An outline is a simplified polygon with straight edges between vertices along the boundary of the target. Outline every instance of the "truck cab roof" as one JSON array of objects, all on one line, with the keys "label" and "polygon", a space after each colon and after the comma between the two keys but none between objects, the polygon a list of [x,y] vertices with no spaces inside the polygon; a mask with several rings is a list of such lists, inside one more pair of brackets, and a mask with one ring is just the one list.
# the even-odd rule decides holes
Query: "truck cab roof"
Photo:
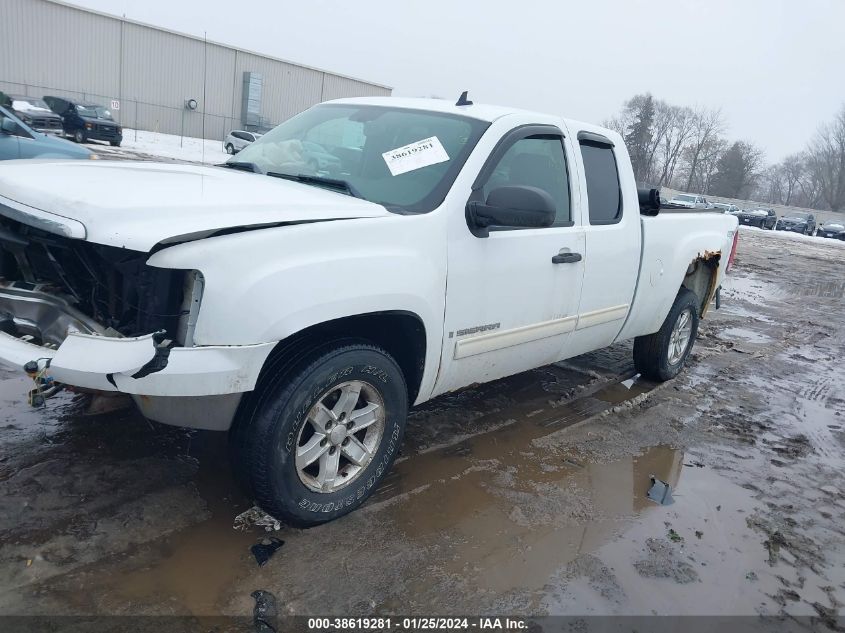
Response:
[{"label": "truck cab roof", "polygon": [[424,98],[376,97],[357,97],[332,100],[325,103],[369,105],[432,111],[464,116],[490,122],[509,115],[522,115],[534,119],[539,123],[548,121],[561,120],[574,129],[595,131],[605,133],[612,131],[593,124],[552,114],[510,107],[485,104],[475,102],[471,105],[459,106],[453,101],[444,99]]}]

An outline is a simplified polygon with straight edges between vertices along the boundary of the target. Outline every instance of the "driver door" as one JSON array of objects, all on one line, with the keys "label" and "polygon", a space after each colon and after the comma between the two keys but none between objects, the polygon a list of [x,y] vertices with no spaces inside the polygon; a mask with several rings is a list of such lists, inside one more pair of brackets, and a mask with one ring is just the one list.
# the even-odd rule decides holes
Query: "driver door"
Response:
[{"label": "driver door", "polygon": [[571,146],[559,129],[553,126],[530,125],[514,129],[496,146],[473,186],[474,194],[485,200],[492,189],[503,186],[531,186],[545,190],[555,202],[556,216],[552,226],[545,228],[514,228],[492,227],[487,238],[474,235],[466,224],[454,223],[450,225],[444,337],[440,371],[434,393],[450,391],[477,382],[485,382],[559,360],[564,354],[566,343],[576,323],[585,265],[585,233],[569,181],[568,164],[573,164]]}]

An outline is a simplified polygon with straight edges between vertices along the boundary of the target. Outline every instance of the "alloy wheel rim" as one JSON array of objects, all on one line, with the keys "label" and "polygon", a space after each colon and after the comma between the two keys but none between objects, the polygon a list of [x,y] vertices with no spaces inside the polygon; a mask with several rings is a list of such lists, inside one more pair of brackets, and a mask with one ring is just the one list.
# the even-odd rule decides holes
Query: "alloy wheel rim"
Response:
[{"label": "alloy wheel rim", "polygon": [[373,386],[363,381],[354,380],[338,384],[324,392],[310,409],[298,435],[295,451],[296,470],[301,482],[311,490],[322,493],[336,492],[350,485],[364,472],[374,457],[383,437],[385,425],[385,411],[383,397]]},{"label": "alloy wheel rim", "polygon": [[670,336],[667,355],[669,364],[674,365],[678,364],[682,359],[687,348],[692,334],[692,313],[690,308],[687,308],[680,313]]}]

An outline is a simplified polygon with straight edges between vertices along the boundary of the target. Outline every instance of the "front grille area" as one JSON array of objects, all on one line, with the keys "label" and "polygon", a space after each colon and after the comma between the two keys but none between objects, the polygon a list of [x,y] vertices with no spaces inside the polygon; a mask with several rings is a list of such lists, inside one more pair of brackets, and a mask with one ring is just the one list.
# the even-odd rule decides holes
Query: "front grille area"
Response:
[{"label": "front grille area", "polygon": [[97,135],[107,138],[115,138],[115,139],[119,136],[117,132],[117,127],[112,125],[95,124],[94,129]]},{"label": "front grille area", "polygon": [[57,132],[62,130],[62,124],[61,120],[50,117],[37,117],[32,119],[31,127],[40,131],[52,131]]},{"label": "front grille area", "polygon": [[147,254],[114,247],[104,246],[51,234],[6,218],[0,218],[0,280],[29,284],[64,300],[97,323],[126,336],[137,336],[163,330],[174,340],[178,333],[186,271],[154,268],[146,265]]}]

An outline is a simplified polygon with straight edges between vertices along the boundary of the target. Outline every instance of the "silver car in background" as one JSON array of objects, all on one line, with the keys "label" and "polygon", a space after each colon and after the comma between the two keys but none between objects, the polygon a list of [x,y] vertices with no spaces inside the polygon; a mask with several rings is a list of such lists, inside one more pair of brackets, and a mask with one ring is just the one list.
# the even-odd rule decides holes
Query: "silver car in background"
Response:
[{"label": "silver car in background", "polygon": [[233,130],[225,137],[223,144],[224,150],[229,154],[235,154],[254,142],[255,141],[262,136],[262,134],[240,130]]},{"label": "silver car in background", "polygon": [[739,213],[740,209],[737,205],[724,203],[712,203],[712,208],[718,209],[724,213],[735,215]]},{"label": "silver car in background", "polygon": [[704,196],[692,194],[678,194],[668,202],[669,204],[674,206],[695,209],[699,209],[710,208],[710,205]]}]

